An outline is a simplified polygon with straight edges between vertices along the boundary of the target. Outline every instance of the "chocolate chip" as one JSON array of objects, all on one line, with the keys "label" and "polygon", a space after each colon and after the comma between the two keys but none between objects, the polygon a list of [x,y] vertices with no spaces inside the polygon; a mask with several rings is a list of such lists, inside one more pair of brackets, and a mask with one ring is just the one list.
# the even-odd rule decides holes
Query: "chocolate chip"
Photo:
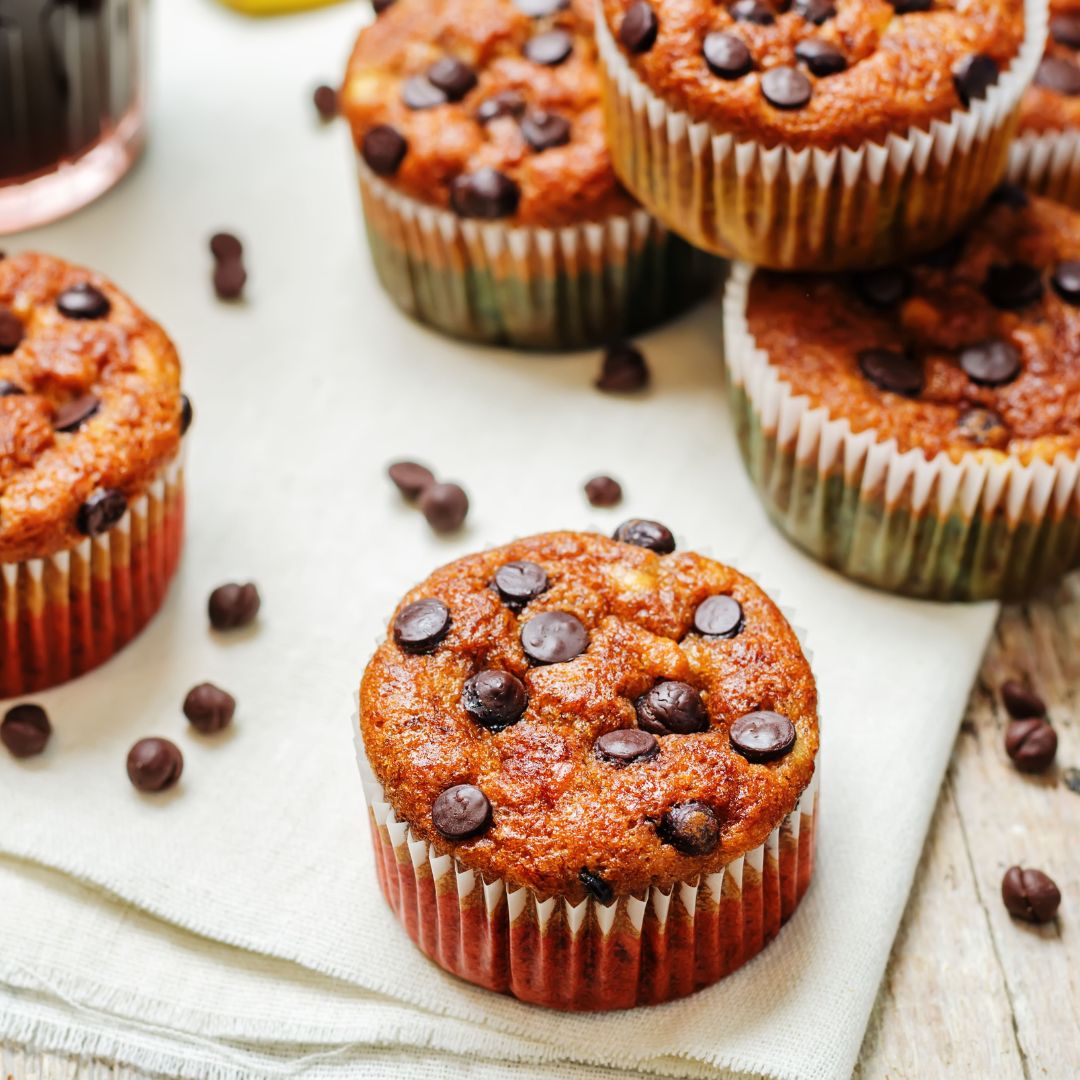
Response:
[{"label": "chocolate chip", "polygon": [[770,104],[779,109],[790,110],[802,108],[809,102],[812,95],[812,85],[805,75],[796,68],[788,66],[780,66],[766,71],[762,76],[760,84],[762,94]]},{"label": "chocolate chip", "polygon": [[995,387],[1006,384],[1016,378],[1021,369],[1021,355],[1018,349],[1009,342],[998,339],[993,339],[967,347],[961,351],[959,358],[960,366],[972,381],[981,386]]},{"label": "chocolate chip", "polygon": [[827,42],[814,39],[807,39],[797,44],[795,51],[796,58],[806,65],[816,77],[826,77],[844,71],[847,67],[847,58],[838,48]]},{"label": "chocolate chip", "polygon": [[924,12],[930,10],[932,6],[933,0],[891,0],[895,13],[902,15],[911,13]]},{"label": "chocolate chip", "polygon": [[183,713],[192,725],[202,734],[213,734],[219,732],[231,723],[235,712],[236,702],[232,695],[210,683],[203,683],[192,688],[186,696],[183,705]]},{"label": "chocolate chip", "polygon": [[432,807],[432,819],[435,829],[446,839],[455,841],[468,839],[487,829],[491,819],[491,806],[489,800],[478,787],[468,784],[459,784],[444,790],[435,800]]},{"label": "chocolate chip", "polygon": [[657,522],[646,519],[630,519],[618,526],[612,537],[618,541],[651,550],[661,555],[673,552],[676,546],[674,536],[667,527]]},{"label": "chocolate chip", "polygon": [[568,662],[580,655],[587,649],[589,642],[588,631],[577,617],[569,613],[560,611],[551,611],[542,613],[528,620],[521,629],[521,643],[526,654],[533,663],[543,665]]},{"label": "chocolate chip", "polygon": [[796,732],[794,724],[784,716],[770,711],[758,711],[742,716],[733,722],[729,731],[729,738],[733,748],[750,762],[761,763],[768,762],[784,756],[790,751],[795,742]]},{"label": "chocolate chip", "polygon": [[402,102],[411,110],[418,111],[436,107],[447,103],[447,95],[422,75],[417,75],[406,79],[402,86],[401,93]]},{"label": "chocolate chip", "polygon": [[657,829],[660,839],[676,848],[680,853],[690,856],[704,856],[714,851],[720,840],[720,826],[714,811],[708,806],[699,802],[690,802],[674,806],[664,814]]},{"label": "chocolate chip", "polygon": [[1002,702],[1010,716],[1014,719],[1041,718],[1046,717],[1047,709],[1042,698],[1025,684],[1019,680],[1008,680],[1000,686],[1000,694]]},{"label": "chocolate chip", "polygon": [[88,283],[79,283],[63,291],[57,299],[57,306],[61,313],[69,318],[83,320],[94,320],[106,317],[111,309],[111,304],[105,295],[98,289]]},{"label": "chocolate chip", "polygon": [[185,435],[193,421],[193,407],[190,398],[185,394],[181,394],[180,431],[181,436]]},{"label": "chocolate chip", "polygon": [[80,507],[76,516],[76,528],[81,534],[93,537],[102,534],[122,519],[128,507],[126,496],[120,491],[113,489],[103,489],[93,493]]},{"label": "chocolate chip", "polygon": [[371,128],[362,138],[361,153],[366,164],[376,175],[384,177],[393,176],[398,170],[407,153],[408,147],[407,141],[395,128],[388,124],[380,124]]},{"label": "chocolate chip", "polygon": [[857,355],[857,361],[862,373],[869,381],[882,390],[914,398],[920,393],[923,385],[922,365],[917,359],[905,353],[886,349],[873,348],[861,350]]},{"label": "chocolate chip", "polygon": [[1029,198],[1024,189],[1015,184],[1007,182],[1001,182],[992,192],[988,199],[988,204],[1006,206],[1014,210],[1025,209],[1029,204]]},{"label": "chocolate chip", "polygon": [[639,727],[650,733],[661,736],[690,734],[707,730],[710,725],[710,720],[700,693],[696,688],[684,682],[670,680],[659,683],[635,701],[635,708]]},{"label": "chocolate chip", "polygon": [[515,4],[523,13],[532,18],[542,18],[550,16],[568,8],[571,0],[514,0]]},{"label": "chocolate chip", "polygon": [[1055,759],[1058,743],[1058,737],[1053,727],[1042,718],[1029,718],[1011,721],[1007,727],[1004,741],[1006,753],[1020,771],[1034,773],[1041,772],[1049,768]]},{"label": "chocolate chip", "polygon": [[643,353],[628,342],[619,342],[608,346],[605,351],[600,374],[595,384],[598,389],[608,392],[632,392],[640,390],[648,386],[650,379],[650,373]]},{"label": "chocolate chip", "polygon": [[127,759],[127,773],[131,782],[139,791],[149,793],[162,791],[174,786],[181,776],[183,768],[183,757],[178,747],[168,739],[152,737],[139,740],[130,750]]},{"label": "chocolate chip", "polygon": [[922,255],[919,260],[924,265],[938,269],[947,269],[952,267],[959,261],[964,249],[966,239],[962,234],[953,237],[938,247]]},{"label": "chocolate chip", "polygon": [[338,91],[327,85],[320,85],[314,91],[312,96],[314,105],[322,121],[328,122],[336,117],[338,113]]},{"label": "chocolate chip", "polygon": [[465,521],[469,508],[468,496],[462,487],[455,483],[433,483],[424,489],[419,497],[418,506],[431,528],[438,533],[448,533],[459,529]]},{"label": "chocolate chip", "polygon": [[992,264],[983,286],[984,293],[989,301],[996,307],[1003,309],[1019,309],[1040,299],[1043,293],[1043,288],[1040,269],[1021,261],[1008,264]]},{"label": "chocolate chip", "polygon": [[1040,870],[1013,866],[1007,870],[1004,876],[1001,889],[1003,902],[1010,915],[1035,923],[1046,923],[1053,920],[1059,908],[1061,900],[1060,892],[1053,880]]},{"label": "chocolate chip", "polygon": [[526,140],[534,151],[538,152],[565,145],[570,141],[571,124],[564,117],[542,110],[534,110],[527,113],[521,123],[521,131]]},{"label": "chocolate chip", "polygon": [[44,751],[51,735],[51,725],[44,709],[34,704],[19,704],[7,710],[0,725],[0,741],[15,758],[26,758],[38,755]]},{"label": "chocolate chip", "polygon": [[218,298],[225,301],[233,301],[241,298],[247,278],[247,273],[242,263],[238,260],[226,260],[218,263],[214,269],[213,278],[214,289]]},{"label": "chocolate chip", "polygon": [[969,409],[960,416],[955,430],[958,436],[968,440],[981,447],[1003,448],[1008,441],[1009,433],[1001,417],[990,410],[976,407]]},{"label": "chocolate chip", "polygon": [[1074,14],[1062,14],[1052,16],[1049,22],[1049,33],[1053,41],[1071,48],[1080,50],[1080,15]]},{"label": "chocolate chip", "polygon": [[500,117],[519,117],[525,112],[526,104],[523,94],[515,90],[506,90],[497,93],[481,102],[476,111],[475,116],[478,123],[486,124]]},{"label": "chocolate chip", "polygon": [[1074,794],[1080,794],[1080,768],[1073,766],[1062,770],[1061,774],[1061,778],[1066,788]]},{"label": "chocolate chip", "polygon": [[451,206],[461,217],[493,220],[510,216],[516,212],[520,197],[520,190],[516,182],[504,174],[490,167],[484,167],[474,172],[461,174],[453,182],[451,189]]},{"label": "chocolate chip", "polygon": [[884,311],[895,307],[910,295],[912,288],[911,274],[900,266],[867,270],[855,275],[852,280],[855,291],[868,306]]},{"label": "chocolate chip", "polygon": [[815,25],[820,25],[832,18],[836,15],[836,8],[831,0],[795,0],[794,11],[805,20]]},{"label": "chocolate chip", "polygon": [[54,429],[61,432],[73,432],[79,429],[85,421],[89,419],[99,411],[101,404],[100,399],[92,393],[86,393],[59,406],[54,414],[53,425]]},{"label": "chocolate chip", "polygon": [[238,237],[231,233],[222,231],[214,234],[209,241],[209,248],[214,259],[218,261],[233,261],[242,259],[243,253],[242,243]]},{"label": "chocolate chip", "polygon": [[393,630],[394,640],[403,651],[412,654],[423,654],[431,652],[446,637],[451,625],[451,617],[449,609],[443,601],[433,598],[427,598],[410,603],[400,611],[394,619]]},{"label": "chocolate chip", "polygon": [[616,505],[621,501],[623,493],[621,486],[616,480],[609,476],[601,475],[590,478],[586,483],[584,489],[589,503],[595,507],[610,507]]},{"label": "chocolate chip", "polygon": [[477,723],[489,730],[498,732],[520,720],[528,705],[527,691],[522,681],[509,672],[494,670],[483,670],[466,681],[462,695],[462,706]]},{"label": "chocolate chip", "polygon": [[583,867],[579,873],[579,879],[591,895],[602,904],[611,904],[614,899],[614,893],[610,886],[603,878]]},{"label": "chocolate chip", "polygon": [[967,55],[954,65],[952,73],[955,88],[962,104],[966,107],[973,101],[985,98],[988,89],[997,82],[999,74],[999,66],[993,58],[985,54],[978,53]]},{"label": "chocolate chip", "polygon": [[1070,60],[1057,57],[1044,57],[1039,64],[1034,79],[1035,84],[1058,94],[1071,97],[1080,94],[1080,68]]},{"label": "chocolate chip", "polygon": [[445,94],[448,101],[455,102],[460,100],[477,85],[477,77],[475,71],[468,65],[456,58],[447,56],[439,59],[427,69],[426,76],[430,83]]},{"label": "chocolate chip", "polygon": [[571,54],[573,47],[573,37],[565,30],[555,29],[532,36],[525,44],[523,51],[526,58],[538,64],[546,66],[557,66],[563,63]]},{"label": "chocolate chip", "polygon": [[1054,268],[1051,279],[1052,286],[1060,298],[1071,305],[1080,305],[1080,260],[1068,260],[1060,263]]},{"label": "chocolate chip", "polygon": [[7,355],[13,353],[22,341],[24,334],[24,327],[20,318],[8,307],[0,305],[0,355]]},{"label": "chocolate chip", "polygon": [[545,570],[536,563],[528,561],[515,561],[502,565],[495,573],[493,583],[501,598],[511,607],[520,608],[546,591],[549,586],[549,579]]},{"label": "chocolate chip", "polygon": [[254,621],[261,607],[261,597],[254,583],[239,584],[229,583],[215,588],[208,599],[208,617],[213,628],[217,630],[229,630],[245,627]]},{"label": "chocolate chip", "polygon": [[715,595],[707,598],[696,609],[693,622],[694,629],[705,636],[721,638],[733,638],[740,632],[744,624],[743,611],[740,604],[734,597],[727,595]]},{"label": "chocolate chip", "polygon": [[647,53],[655,43],[658,31],[658,22],[651,5],[647,0],[635,0],[627,10],[620,25],[618,37],[620,42],[627,51],[633,54]]},{"label": "chocolate chip", "polygon": [[657,756],[660,748],[658,740],[648,732],[634,727],[606,732],[595,741],[594,750],[597,757],[604,762],[621,767],[650,760]]},{"label": "chocolate chip", "polygon": [[772,8],[761,0],[737,0],[729,9],[730,16],[736,21],[747,22],[758,25],[772,25],[775,21],[775,14]]},{"label": "chocolate chip", "polygon": [[393,6],[396,0],[372,0],[372,5],[377,17]]},{"label": "chocolate chip", "polygon": [[702,50],[707,66],[714,75],[727,80],[734,80],[750,72],[753,67],[753,61],[748,48],[742,40],[732,33],[714,32],[707,35],[704,40]]},{"label": "chocolate chip", "polygon": [[388,476],[405,498],[412,500],[417,498],[429,487],[435,483],[435,477],[431,470],[417,462],[409,461],[398,461],[391,464],[387,470]]},{"label": "chocolate chip", "polygon": [[0,397],[15,396],[25,395],[25,390],[9,380],[5,379],[0,379]]}]

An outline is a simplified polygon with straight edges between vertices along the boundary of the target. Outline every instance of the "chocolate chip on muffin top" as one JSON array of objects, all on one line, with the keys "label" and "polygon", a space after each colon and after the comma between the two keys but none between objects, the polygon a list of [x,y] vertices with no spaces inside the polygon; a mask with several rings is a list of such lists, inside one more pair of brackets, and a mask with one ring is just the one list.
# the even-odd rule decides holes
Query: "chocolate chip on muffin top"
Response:
[{"label": "chocolate chip on muffin top", "polygon": [[1044,56],[1036,72],[1033,84],[1026,92],[1021,104],[1020,133],[1047,133],[1080,128],[1080,12],[1067,0],[1056,0],[1050,6],[1049,32]]}]

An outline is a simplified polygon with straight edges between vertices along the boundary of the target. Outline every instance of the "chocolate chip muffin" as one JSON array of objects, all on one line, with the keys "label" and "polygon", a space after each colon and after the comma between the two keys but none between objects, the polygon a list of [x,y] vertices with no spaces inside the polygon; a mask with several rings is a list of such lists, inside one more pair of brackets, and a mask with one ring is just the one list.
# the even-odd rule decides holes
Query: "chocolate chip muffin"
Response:
[{"label": "chocolate chip muffin", "polygon": [[543,349],[593,345],[653,325],[700,296],[715,279],[717,263],[671,236],[629,196],[616,179],[605,140],[590,0],[398,0],[359,36],[339,97],[358,151],[361,196],[376,269],[383,285],[402,309],[445,332],[470,339]]},{"label": "chocolate chip muffin", "polygon": [[180,360],[167,334],[111,283],[99,275],[45,255],[26,254],[0,259],[0,548],[4,646],[0,696],[12,696],[59,683],[101,663],[132,638],[159,608],[179,557],[183,527],[183,477],[180,461],[181,437],[191,417],[190,403],[180,395]]},{"label": "chocolate chip muffin", "polygon": [[760,0],[601,0],[598,36],[609,135],[618,176],[649,210],[695,244],[708,250],[775,268],[825,270],[878,265],[931,248],[966,224],[1002,175],[1020,101],[1042,48],[1046,17],[1043,0],[988,0],[968,6],[921,0],[805,0],[782,4]]},{"label": "chocolate chip muffin", "polygon": [[818,729],[815,682],[796,635],[774,603],[748,577],[700,555],[676,552],[671,531],[653,521],[630,521],[614,538],[565,531],[540,535],[450,563],[406,595],[364,674],[360,694],[361,769],[369,799],[379,877],[385,896],[418,946],[441,966],[465,979],[533,1003],[573,1010],[611,1009],[670,1000],[715,982],[760,950],[792,912],[809,883],[813,855]]},{"label": "chocolate chip muffin", "polygon": [[891,590],[940,599],[1018,598],[1080,564],[1078,457],[1080,443],[1080,254],[1080,213],[1007,186],[999,190],[971,232],[920,261],[857,276],[786,275],[736,267],[725,300],[725,337],[733,406],[744,459],[773,518],[799,545],[846,574]]}]

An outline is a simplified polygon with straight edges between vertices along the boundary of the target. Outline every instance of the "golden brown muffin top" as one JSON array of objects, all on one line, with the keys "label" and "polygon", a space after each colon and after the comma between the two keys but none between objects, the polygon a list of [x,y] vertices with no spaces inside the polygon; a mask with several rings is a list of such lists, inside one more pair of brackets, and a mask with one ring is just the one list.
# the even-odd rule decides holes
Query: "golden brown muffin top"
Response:
[{"label": "golden brown muffin top", "polygon": [[1080,213],[1005,185],[970,232],[915,264],[850,276],[755,274],[749,289],[748,321],[750,332],[792,389],[836,418],[847,418],[855,432],[874,430],[881,441],[895,439],[901,452],[920,447],[929,458],[943,450],[955,458],[971,452],[1051,460],[1059,451],[1076,452],[1080,439]]},{"label": "golden brown muffin top", "polygon": [[1045,54],[1036,73],[1034,83],[1025,93],[1021,107],[1020,130],[1036,132],[1061,131],[1080,127],[1080,0],[1056,0],[1050,6],[1051,17]]},{"label": "golden brown muffin top", "polygon": [[573,225],[627,213],[637,206],[616,180],[605,140],[590,0],[398,0],[360,33],[341,91],[341,105],[361,155],[371,169],[395,189],[427,204],[455,210],[460,216],[547,227]]},{"label": "golden brown muffin top", "polygon": [[[880,143],[890,134],[906,135],[911,126],[923,130],[982,96],[1015,59],[1024,35],[1023,0],[802,0],[788,4],[766,0],[602,0],[607,24],[639,78],[669,105],[738,138],[798,147],[855,147],[867,140]],[[648,23],[651,10],[656,32],[642,40],[639,26]]]},{"label": "golden brown muffin top", "polygon": [[[397,816],[441,852],[453,854],[464,866],[546,894],[619,896],[698,877],[759,846],[790,812],[812,777],[819,740],[815,681],[793,630],[775,605],[753,582],[730,568],[693,553],[665,553],[595,535],[555,531],[451,562],[407,594],[362,679],[361,729],[369,760]],[[773,713],[757,736],[773,748],[771,761],[751,761],[732,744],[732,725],[761,709]],[[460,784],[480,789],[450,808],[449,822],[478,828],[469,837],[447,839],[436,801]],[[632,521],[619,533],[669,552],[675,543],[662,525]],[[495,672],[496,716],[478,712],[474,681],[482,671]],[[417,602],[428,602],[426,637],[419,645],[399,642],[415,622]]]},{"label": "golden brown muffin top", "polygon": [[167,335],[105,277],[49,256],[28,253],[0,260],[0,561],[9,562],[48,555],[71,546],[112,524],[125,508],[127,499],[143,493],[159,469],[176,455],[181,437],[182,409],[179,359]]}]

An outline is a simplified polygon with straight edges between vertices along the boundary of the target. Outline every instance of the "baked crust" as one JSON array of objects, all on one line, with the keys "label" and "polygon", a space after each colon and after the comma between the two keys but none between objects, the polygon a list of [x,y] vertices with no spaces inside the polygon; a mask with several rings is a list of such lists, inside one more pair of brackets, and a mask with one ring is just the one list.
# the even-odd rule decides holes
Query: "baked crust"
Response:
[{"label": "baked crust", "polygon": [[[1041,85],[1034,84],[1027,89],[1022,100],[1019,127],[1020,132],[1046,133],[1052,131],[1064,131],[1080,127],[1080,95],[1070,96]],[[1080,51],[1055,40],[1049,35],[1044,56],[1066,61],[1080,67]],[[1051,25],[1055,16],[1071,16],[1080,18],[1080,0],[1056,0],[1050,5]]]},{"label": "baked crust", "polygon": [[[0,304],[14,312],[23,325],[23,338],[12,353],[0,356],[0,377],[26,392],[0,397],[0,562],[42,557],[73,546],[84,538],[75,526],[80,505],[97,489],[117,489],[130,498],[143,493],[160,469],[178,453],[181,435],[180,363],[175,349],[164,331],[103,276],[46,255],[27,253],[0,260]],[[101,319],[71,319],[59,311],[56,300],[65,289],[87,282],[107,296],[112,309]],[[101,401],[97,412],[71,433],[53,429],[57,407],[92,392]]]},{"label": "baked crust", "polygon": [[[453,854],[464,866],[546,895],[584,896],[581,869],[600,876],[618,896],[696,878],[759,846],[790,812],[812,777],[818,744],[817,699],[813,677],[794,632],[773,602],[752,581],[725,566],[690,552],[664,555],[592,534],[555,531],[451,562],[409,593],[400,606],[431,596],[447,603],[453,620],[448,634],[430,655],[408,655],[390,637],[380,645],[363,676],[360,700],[361,726],[368,758],[397,816],[441,852]],[[662,736],[657,757],[621,769],[596,758],[593,743],[604,732],[636,726],[634,700],[665,678],[687,682],[701,690],[712,726],[703,733]],[[530,700],[523,719],[496,734],[479,726],[460,705],[464,681],[485,667],[508,671],[525,681]],[[540,612],[556,610],[574,613],[591,632],[587,651],[569,662],[530,668],[519,639],[521,624]],[[796,725],[796,743],[786,756],[767,764],[750,764],[731,747],[727,730],[734,719],[762,708],[782,713]],[[433,828],[431,807],[439,793],[460,782],[478,785],[492,804],[491,828],[475,839],[451,844]],[[721,822],[721,844],[707,856],[684,855],[658,837],[656,823],[671,806],[698,800],[712,807]],[[547,571],[551,587],[518,613],[507,606],[490,584],[498,567],[515,560],[535,561]],[[732,594],[744,608],[744,628],[732,639],[706,639],[691,628],[696,605],[716,594]]]}]

